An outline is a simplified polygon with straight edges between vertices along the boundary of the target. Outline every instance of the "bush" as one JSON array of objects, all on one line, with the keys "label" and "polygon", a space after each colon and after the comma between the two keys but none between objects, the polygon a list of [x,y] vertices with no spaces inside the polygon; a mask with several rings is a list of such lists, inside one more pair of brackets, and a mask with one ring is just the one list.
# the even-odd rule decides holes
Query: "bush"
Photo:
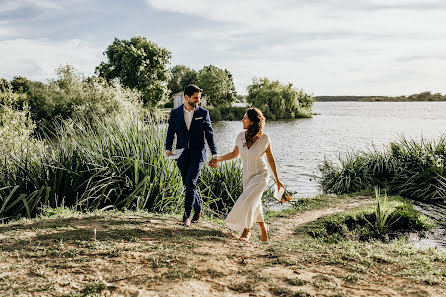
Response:
[{"label": "bush", "polygon": [[33,120],[37,124],[39,131],[46,128],[51,130],[54,119],[68,119],[80,115],[91,120],[93,115],[100,116],[112,116],[135,112],[142,108],[142,104],[140,100],[140,93],[136,91],[108,84],[105,79],[94,77],[84,78],[77,74],[73,68],[67,65],[57,69],[58,79],[45,84],[38,82],[32,82],[23,78],[18,77],[11,82],[16,92],[23,92],[24,99],[28,104]]},{"label": "bush", "polygon": [[370,240],[377,239],[386,240],[403,236],[410,232],[423,232],[433,227],[433,224],[426,217],[415,210],[411,204],[401,199],[392,199],[385,207],[388,212],[388,216],[383,226],[379,226],[380,220],[378,212],[379,206],[383,201],[378,196],[377,201],[377,205],[375,209],[367,209],[338,214],[325,218],[313,223],[308,227],[307,232],[310,236],[323,239],[326,242],[338,242],[345,239],[366,240]]},{"label": "bush", "polygon": [[24,103],[20,95],[12,93],[12,89],[9,87],[0,92],[0,156],[3,156],[0,160],[0,170],[4,172],[15,169],[13,165],[15,159],[20,159],[24,156],[28,156],[27,158],[32,165],[36,162],[40,153],[43,149],[43,142],[33,137],[35,126],[31,118],[28,105]]},{"label": "bush", "polygon": [[387,146],[382,152],[373,147],[367,151],[347,153],[344,157],[339,156],[339,164],[326,160],[318,167],[322,174],[319,181],[324,191],[339,194],[350,193],[363,190],[372,189],[376,186],[387,188],[388,193],[416,200],[428,201],[439,200],[446,201],[446,139],[443,134],[437,141],[424,139],[419,141],[409,140],[403,137]]}]

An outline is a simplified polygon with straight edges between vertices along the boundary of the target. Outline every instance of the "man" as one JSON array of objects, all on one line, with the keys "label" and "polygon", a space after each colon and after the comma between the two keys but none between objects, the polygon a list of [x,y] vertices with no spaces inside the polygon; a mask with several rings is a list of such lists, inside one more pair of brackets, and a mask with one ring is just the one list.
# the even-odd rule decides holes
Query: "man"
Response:
[{"label": "man", "polygon": [[[184,93],[185,103],[178,107],[172,110],[169,119],[165,146],[167,157],[172,155],[172,147],[175,136],[177,137],[176,149],[185,148],[181,155],[176,161],[182,177],[182,180],[186,190],[185,195],[185,211],[183,217],[183,225],[188,226],[192,223],[198,222],[202,213],[201,201],[196,188],[201,169],[206,159],[205,137],[212,154],[212,159],[208,165],[215,166],[218,157],[210,118],[208,110],[198,106],[201,98],[202,89],[192,83],[185,88]],[[194,210],[194,215],[191,220],[192,207]]]}]

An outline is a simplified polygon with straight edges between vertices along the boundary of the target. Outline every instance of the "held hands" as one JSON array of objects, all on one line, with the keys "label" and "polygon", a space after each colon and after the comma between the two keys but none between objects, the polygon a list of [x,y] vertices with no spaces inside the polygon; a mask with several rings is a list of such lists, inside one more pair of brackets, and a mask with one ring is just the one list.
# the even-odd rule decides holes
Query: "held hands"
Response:
[{"label": "held hands", "polygon": [[211,159],[208,164],[209,166],[213,168],[217,168],[219,162],[217,158],[213,158],[215,159]]},{"label": "held hands", "polygon": [[168,157],[169,157],[174,154],[170,151],[166,151],[167,158]]}]

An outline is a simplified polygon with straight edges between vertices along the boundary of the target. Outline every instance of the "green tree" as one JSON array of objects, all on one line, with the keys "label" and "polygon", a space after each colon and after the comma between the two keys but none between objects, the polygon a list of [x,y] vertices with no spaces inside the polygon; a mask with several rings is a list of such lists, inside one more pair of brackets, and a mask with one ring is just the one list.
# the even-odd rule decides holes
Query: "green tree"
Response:
[{"label": "green tree", "polygon": [[194,70],[186,66],[182,65],[176,65],[170,69],[171,74],[171,78],[167,86],[172,95],[173,94],[183,91],[186,86],[193,83],[196,83],[197,77],[197,72]]},{"label": "green tree", "polygon": [[197,79],[197,83],[199,87],[203,89],[203,95],[206,96],[209,105],[216,106],[230,106],[232,102],[236,100],[237,95],[234,86],[232,74],[228,70],[224,69],[224,70],[212,65],[205,66],[198,72]]},{"label": "green tree", "polygon": [[108,81],[116,79],[124,86],[137,89],[143,94],[143,101],[146,106],[153,107],[166,100],[168,95],[167,84],[169,77],[169,72],[167,65],[171,57],[171,53],[167,49],[159,47],[156,43],[149,41],[143,37],[134,37],[129,40],[122,40],[115,38],[114,42],[110,45],[104,53],[108,57],[108,62],[103,62],[96,68],[96,72],[99,76],[107,79]]},{"label": "green tree", "polygon": [[12,90],[17,93],[28,93],[32,87],[43,87],[44,84],[41,82],[32,81],[28,79],[25,77],[19,76],[15,76],[11,81]]},{"label": "green tree", "polygon": [[252,106],[259,107],[267,118],[276,119],[280,119],[306,117],[311,117],[311,110],[313,102],[314,101],[311,95],[304,93],[303,90],[296,90],[291,83],[286,84],[282,84],[278,81],[271,81],[266,78],[254,78],[252,84],[248,86],[248,94],[246,100]]}]

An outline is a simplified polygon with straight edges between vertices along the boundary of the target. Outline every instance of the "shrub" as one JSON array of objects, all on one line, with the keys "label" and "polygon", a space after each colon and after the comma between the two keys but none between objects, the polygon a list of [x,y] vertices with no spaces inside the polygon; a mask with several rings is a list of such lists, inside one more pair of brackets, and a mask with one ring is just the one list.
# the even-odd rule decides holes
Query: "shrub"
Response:
[{"label": "shrub", "polygon": [[24,99],[28,104],[33,119],[40,131],[45,128],[52,130],[53,120],[68,119],[80,115],[90,120],[94,115],[99,116],[112,116],[135,112],[141,109],[142,105],[139,92],[121,87],[117,85],[108,84],[104,79],[96,77],[84,78],[76,73],[73,67],[66,65],[57,69],[58,79],[45,84],[38,82],[33,82],[29,81],[24,78],[15,78],[12,82],[16,92],[23,92]]},{"label": "shrub", "polygon": [[285,85],[280,83],[279,81],[271,81],[266,78],[254,78],[252,84],[248,86],[248,95],[246,99],[249,104],[260,109],[267,118],[272,119],[291,119],[305,117],[311,117],[311,110],[313,102],[314,101],[311,95],[304,93],[303,90],[296,90],[291,83]]},{"label": "shrub", "polygon": [[423,138],[419,141],[409,140],[403,137],[387,146],[384,150],[380,151],[373,147],[367,151],[352,152],[338,158],[338,164],[326,159],[319,167],[322,175],[318,180],[324,191],[337,194],[350,193],[367,189],[371,189],[375,186],[386,188],[388,193],[402,196],[410,199],[426,201],[441,200],[446,200],[446,166],[445,162],[446,156],[446,139],[444,135],[437,140],[428,140]]},{"label": "shrub", "polygon": [[4,172],[10,170],[14,170],[13,164],[15,159],[19,159],[26,155],[30,163],[33,164],[37,161],[39,153],[43,150],[43,142],[33,137],[35,126],[31,118],[28,105],[25,103],[20,104],[19,102],[23,102],[21,96],[12,92],[11,88],[8,88],[1,92],[0,93],[0,156],[3,156],[0,160],[0,170]]}]

